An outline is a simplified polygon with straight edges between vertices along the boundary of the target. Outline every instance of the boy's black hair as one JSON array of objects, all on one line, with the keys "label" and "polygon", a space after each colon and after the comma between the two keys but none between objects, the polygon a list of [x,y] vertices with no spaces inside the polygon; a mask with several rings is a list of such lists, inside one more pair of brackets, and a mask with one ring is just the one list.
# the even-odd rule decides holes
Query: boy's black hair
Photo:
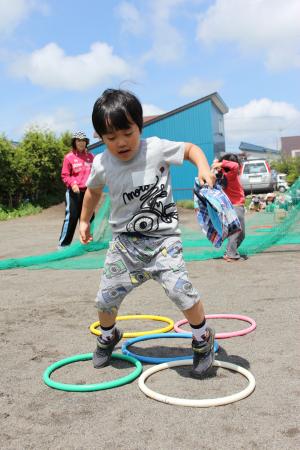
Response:
[{"label": "boy's black hair", "polygon": [[135,95],[128,91],[113,89],[106,89],[103,93],[96,101],[93,108],[92,119],[93,125],[96,132],[101,137],[105,134],[107,134],[114,130],[121,130],[130,128],[132,121],[136,124],[141,132],[143,127],[143,114],[142,105]]},{"label": "boy's black hair", "polygon": [[222,162],[224,160],[235,162],[239,164],[240,167],[241,165],[241,163],[239,158],[237,154],[231,153],[226,153],[226,154],[219,158],[219,162]]}]

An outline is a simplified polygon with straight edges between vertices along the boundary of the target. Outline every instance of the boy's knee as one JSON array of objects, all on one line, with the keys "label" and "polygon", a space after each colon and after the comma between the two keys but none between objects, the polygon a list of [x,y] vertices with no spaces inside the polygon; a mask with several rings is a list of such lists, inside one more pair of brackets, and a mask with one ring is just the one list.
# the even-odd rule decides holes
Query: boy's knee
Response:
[{"label": "boy's knee", "polygon": [[178,278],[174,285],[164,285],[166,293],[171,300],[175,303],[180,310],[184,311],[184,310],[192,308],[195,304],[199,302],[200,295],[189,280],[184,278]]},{"label": "boy's knee", "polygon": [[116,287],[104,289],[98,292],[96,299],[96,306],[99,311],[104,312],[112,313],[116,310],[118,310],[123,300],[128,293],[124,286],[114,286]]},{"label": "boy's knee", "polygon": [[174,303],[178,308],[180,311],[184,311],[189,310],[194,307],[198,302],[199,304],[199,297],[198,292],[195,296],[195,294],[191,295],[184,295],[169,296],[169,297]]},{"label": "boy's knee", "polygon": [[104,306],[99,303],[97,299],[96,302],[96,307],[100,313],[107,313],[112,315],[116,315],[118,311],[118,309],[117,307],[109,306]]}]

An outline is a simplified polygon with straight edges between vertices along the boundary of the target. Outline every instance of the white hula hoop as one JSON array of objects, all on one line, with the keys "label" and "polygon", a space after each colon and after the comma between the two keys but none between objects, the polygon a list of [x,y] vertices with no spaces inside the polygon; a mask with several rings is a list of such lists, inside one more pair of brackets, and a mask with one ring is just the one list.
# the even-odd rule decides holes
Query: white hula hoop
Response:
[{"label": "white hula hoop", "polygon": [[248,379],[249,383],[245,389],[237,393],[228,396],[210,399],[199,399],[201,400],[179,398],[167,396],[156,392],[150,389],[145,385],[145,381],[150,376],[155,373],[172,367],[176,367],[186,365],[192,365],[192,361],[184,360],[180,361],[173,361],[156,365],[148,369],[139,377],[138,382],[139,387],[145,395],[158,401],[169,404],[194,407],[206,407],[226,405],[240,400],[245,398],[251,394],[255,388],[255,378],[249,371],[235,364],[217,360],[214,361],[213,366],[225,368],[240,373]]}]

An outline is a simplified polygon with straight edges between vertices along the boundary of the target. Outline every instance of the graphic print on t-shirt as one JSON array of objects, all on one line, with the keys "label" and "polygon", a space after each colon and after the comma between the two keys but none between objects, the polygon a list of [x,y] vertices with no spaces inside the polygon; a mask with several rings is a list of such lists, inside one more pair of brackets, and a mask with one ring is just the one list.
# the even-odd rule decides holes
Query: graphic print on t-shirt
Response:
[{"label": "graphic print on t-shirt", "polygon": [[141,186],[131,192],[125,192],[123,195],[123,200],[125,204],[138,196],[141,203],[140,208],[127,225],[126,228],[128,232],[138,232],[142,233],[145,232],[158,231],[160,223],[170,223],[175,220],[178,221],[178,214],[176,209],[176,205],[173,201],[165,205],[165,200],[168,195],[168,193],[165,187],[166,186],[167,172],[166,168],[162,166],[159,170],[160,176],[156,175],[154,184]]}]

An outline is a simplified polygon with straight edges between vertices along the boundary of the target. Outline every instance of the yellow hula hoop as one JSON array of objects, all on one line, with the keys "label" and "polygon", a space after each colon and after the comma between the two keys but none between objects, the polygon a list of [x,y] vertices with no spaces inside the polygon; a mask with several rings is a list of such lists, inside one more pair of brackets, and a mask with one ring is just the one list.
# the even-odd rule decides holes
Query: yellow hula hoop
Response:
[{"label": "yellow hula hoop", "polygon": [[[147,320],[147,319],[164,322],[168,323],[168,325],[162,328],[147,331],[135,332],[126,332],[123,334],[123,338],[130,338],[159,333],[165,333],[173,329],[174,324],[173,320],[167,317],[160,316],[154,315],[127,315],[125,316],[117,316],[116,319],[118,321],[124,320],[139,319],[143,319]],[[100,321],[95,321],[97,322],[92,323],[89,328],[92,333],[98,336],[102,333],[97,329],[100,325]]]}]

